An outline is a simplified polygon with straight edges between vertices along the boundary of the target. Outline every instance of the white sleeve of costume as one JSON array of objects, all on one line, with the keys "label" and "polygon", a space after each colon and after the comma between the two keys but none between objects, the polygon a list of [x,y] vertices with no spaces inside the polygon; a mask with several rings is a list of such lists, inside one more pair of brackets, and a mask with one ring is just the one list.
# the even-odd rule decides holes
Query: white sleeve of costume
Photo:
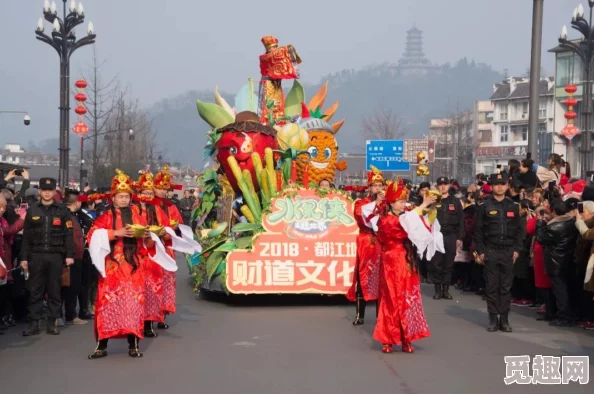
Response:
[{"label": "white sleeve of costume", "polygon": [[106,278],[105,259],[110,253],[111,249],[109,239],[108,230],[104,229],[96,229],[93,233],[89,246],[89,252],[91,257],[92,263],[96,268],[103,278]]},{"label": "white sleeve of costume", "polygon": [[155,234],[151,232],[150,235],[151,239],[155,242],[155,248],[156,252],[152,257],[149,253],[150,258],[164,269],[168,271],[173,272],[177,271],[178,267],[175,261],[166,251],[164,246],[159,237]]},{"label": "white sleeve of costume", "polygon": [[376,215],[373,217],[368,221],[367,220],[368,217],[374,213],[376,206],[376,202],[372,202],[362,206],[362,211],[363,221],[367,227],[371,228],[372,229],[377,232],[378,230],[377,224],[378,224],[379,219],[379,215]]},{"label": "white sleeve of costume", "polygon": [[201,248],[200,244],[193,239],[193,234],[191,228],[185,225],[179,225],[180,231],[182,236],[178,237],[174,230],[168,227],[165,228],[165,231],[170,235],[172,240],[172,244],[169,248],[176,251],[189,254],[200,253],[202,249]]},{"label": "white sleeve of costume", "polygon": [[412,243],[416,246],[419,257],[423,257],[425,251],[427,252],[426,257],[428,261],[433,257],[436,251],[439,251],[443,253],[443,237],[440,231],[440,226],[437,220],[433,223],[432,231],[428,230],[418,213],[414,211],[409,211],[399,216],[400,223],[407,233],[408,237]]}]

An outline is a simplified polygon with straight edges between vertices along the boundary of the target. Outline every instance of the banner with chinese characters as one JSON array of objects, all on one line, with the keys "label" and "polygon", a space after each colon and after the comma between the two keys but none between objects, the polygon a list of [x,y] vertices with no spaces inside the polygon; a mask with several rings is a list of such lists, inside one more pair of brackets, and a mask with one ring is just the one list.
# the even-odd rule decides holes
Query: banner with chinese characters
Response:
[{"label": "banner with chinese characters", "polygon": [[263,215],[263,226],[266,231],[257,235],[251,251],[235,250],[227,255],[227,287],[230,293],[243,294],[293,293],[344,294],[352,284],[356,254],[356,238],[358,230],[353,214],[353,202],[339,193],[331,192],[324,196],[317,195],[314,190],[299,190],[295,195],[276,198],[271,201],[271,212]]}]

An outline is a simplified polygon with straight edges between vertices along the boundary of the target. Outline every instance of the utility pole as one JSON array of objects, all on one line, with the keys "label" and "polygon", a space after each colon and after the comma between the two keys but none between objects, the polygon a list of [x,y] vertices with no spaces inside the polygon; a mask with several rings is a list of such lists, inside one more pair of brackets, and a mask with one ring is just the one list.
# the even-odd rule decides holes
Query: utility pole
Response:
[{"label": "utility pole", "polygon": [[529,113],[528,152],[534,159],[538,159],[538,131],[539,109],[539,95],[541,60],[542,34],[543,16],[543,7],[544,0],[533,0],[532,42],[531,53],[530,86]]}]

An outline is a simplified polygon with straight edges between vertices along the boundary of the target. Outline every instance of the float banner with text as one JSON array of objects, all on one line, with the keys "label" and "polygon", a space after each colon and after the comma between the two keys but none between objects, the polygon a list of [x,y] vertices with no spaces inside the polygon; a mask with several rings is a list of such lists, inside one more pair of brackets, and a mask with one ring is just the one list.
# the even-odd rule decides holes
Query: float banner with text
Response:
[{"label": "float banner with text", "polygon": [[345,294],[351,285],[353,279],[356,255],[356,238],[358,230],[353,214],[353,202],[339,193],[331,192],[324,196],[317,195],[314,190],[300,190],[291,195],[285,195],[271,200],[271,212],[263,216],[264,232],[257,235],[251,251],[235,250],[227,255],[227,288],[233,294],[271,294],[288,293]]}]

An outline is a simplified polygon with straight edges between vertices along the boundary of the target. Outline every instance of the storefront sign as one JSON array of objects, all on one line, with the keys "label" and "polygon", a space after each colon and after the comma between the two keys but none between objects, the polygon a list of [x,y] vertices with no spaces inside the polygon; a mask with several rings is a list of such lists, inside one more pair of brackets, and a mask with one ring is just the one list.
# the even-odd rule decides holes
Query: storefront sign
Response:
[{"label": "storefront sign", "polygon": [[331,193],[323,197],[319,196],[312,190],[300,190],[296,196],[284,196],[272,200],[270,213],[263,215],[263,225],[266,231],[256,236],[252,251],[236,250],[227,255],[227,288],[232,293],[241,294],[294,293],[343,294],[351,287],[355,265],[357,225],[353,217],[353,203],[341,194]]},{"label": "storefront sign", "polygon": [[508,147],[487,147],[477,148],[475,152],[475,157],[491,157],[495,158],[500,157],[507,157],[514,156],[518,157],[525,158],[526,154],[526,146],[510,146]]}]

